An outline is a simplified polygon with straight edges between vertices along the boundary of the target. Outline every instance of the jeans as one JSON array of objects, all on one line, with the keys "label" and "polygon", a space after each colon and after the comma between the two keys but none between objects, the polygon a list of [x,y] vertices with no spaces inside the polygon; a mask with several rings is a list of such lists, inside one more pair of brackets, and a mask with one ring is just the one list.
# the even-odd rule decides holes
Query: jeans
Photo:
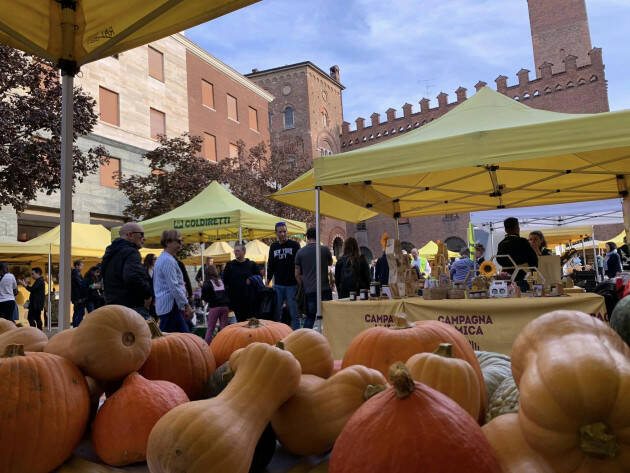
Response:
[{"label": "jeans", "polygon": [[176,302],[174,300],[173,306],[170,312],[166,314],[160,316],[160,322],[159,327],[161,331],[169,333],[173,333],[178,332],[187,333],[191,332],[183,317],[182,312],[178,307]]},{"label": "jeans", "polygon": [[297,305],[294,297],[297,286],[288,286],[274,285],[274,289],[276,293],[277,298],[275,316],[275,321],[280,321],[283,302],[286,300],[289,311],[292,321],[292,329],[300,328],[300,321],[297,312]]},{"label": "jeans", "polygon": [[[312,292],[310,293],[306,293],[307,310],[306,319],[304,323],[304,328],[313,328],[316,316],[317,306],[317,292]],[[332,300],[332,289],[322,289],[322,301],[327,301]]]},{"label": "jeans", "polygon": [[83,303],[74,303],[74,310],[72,320],[72,326],[77,328],[83,319],[85,312],[85,304]]}]

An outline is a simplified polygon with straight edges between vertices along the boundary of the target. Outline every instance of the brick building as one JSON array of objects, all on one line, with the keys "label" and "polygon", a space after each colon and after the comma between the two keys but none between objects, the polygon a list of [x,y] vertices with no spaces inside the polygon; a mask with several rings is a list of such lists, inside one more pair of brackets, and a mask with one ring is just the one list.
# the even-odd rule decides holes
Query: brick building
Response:
[{"label": "brick building", "polygon": [[[176,34],[135,49],[85,65],[75,79],[75,85],[81,87],[96,99],[99,121],[91,134],[78,140],[78,146],[85,150],[97,144],[103,145],[113,157],[108,165],[102,166],[98,174],[87,177],[83,183],[77,185],[73,201],[73,218],[75,222],[103,224],[108,227],[119,225],[123,220],[123,210],[127,202],[124,196],[116,187],[114,173],[147,175],[149,170],[141,155],[157,146],[157,134],[173,137],[186,132],[204,137],[203,155],[213,161],[229,156],[238,140],[242,140],[249,146],[269,142],[268,105],[273,96],[193,43],[181,34]],[[9,241],[30,239],[59,224],[59,195],[41,195],[23,213],[17,214],[12,208],[4,207],[0,210],[0,238]]]},{"label": "brick building", "polygon": [[[272,94],[275,98],[269,106],[270,133],[271,145],[283,148],[290,159],[306,159],[310,163],[315,158],[341,152],[340,138],[343,119],[342,94],[344,87],[340,82],[339,66],[331,66],[329,75],[309,61],[261,71],[254,69],[246,77]],[[327,243],[338,255],[341,250],[341,246],[346,236],[345,223],[331,218],[322,218],[321,223],[322,242]]]},{"label": "brick building", "polygon": [[[596,113],[609,111],[607,89],[601,48],[592,48],[586,12],[585,0],[550,1],[546,0],[528,0],[534,60],[537,67],[536,78],[530,79],[530,70],[522,69],[516,73],[518,83],[508,86],[508,77],[501,75],[495,79],[497,91],[534,108],[570,113]],[[397,116],[397,111],[391,108],[386,111],[386,119],[382,121],[379,113],[373,113],[370,117],[370,124],[366,126],[365,119],[360,117],[355,120],[355,129],[350,130],[350,123],[343,121],[340,139],[342,152],[353,150],[386,140],[418,128],[450,111],[467,98],[467,89],[460,87],[455,91],[456,101],[449,102],[447,93],[442,92],[437,97],[437,106],[431,107],[429,98],[422,98],[419,102],[419,110],[414,111],[412,104],[406,103],[402,106],[402,116]],[[457,250],[466,244],[469,215],[465,214],[448,215],[405,219],[400,220],[400,238],[407,247],[421,247],[430,240],[440,239],[446,242],[450,249]],[[394,234],[394,222],[390,217],[378,216],[364,222],[346,225],[347,234],[355,236],[367,256],[380,254],[380,241],[383,231]],[[476,90],[488,84],[480,80],[475,86]]]}]

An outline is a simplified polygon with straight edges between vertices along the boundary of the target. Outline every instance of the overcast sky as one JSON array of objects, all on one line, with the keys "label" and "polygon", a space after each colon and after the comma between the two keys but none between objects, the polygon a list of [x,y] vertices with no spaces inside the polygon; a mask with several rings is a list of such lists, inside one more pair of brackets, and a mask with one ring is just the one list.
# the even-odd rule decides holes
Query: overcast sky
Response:
[{"label": "overcast sky", "polygon": [[[373,112],[383,113],[390,107],[397,109],[400,117],[404,102],[412,103],[414,112],[419,110],[418,101],[425,96],[431,99],[431,106],[437,106],[436,95],[442,91],[449,94],[449,101],[455,101],[455,91],[460,85],[468,89],[468,97],[475,92],[474,85],[480,79],[495,87],[494,79],[501,74],[508,76],[508,85],[516,84],[516,72],[522,67],[531,70],[530,79],[535,77],[527,4],[526,0],[264,0],[259,3],[187,31],[187,36],[215,56],[242,73],[249,73],[252,68],[265,69],[309,60],[327,72],[332,64],[339,65],[343,86],[344,119],[352,123],[360,115],[368,120]],[[592,44],[602,48],[608,83],[611,110],[630,108],[630,81],[628,77],[627,33],[630,29],[630,0],[587,0]]]}]

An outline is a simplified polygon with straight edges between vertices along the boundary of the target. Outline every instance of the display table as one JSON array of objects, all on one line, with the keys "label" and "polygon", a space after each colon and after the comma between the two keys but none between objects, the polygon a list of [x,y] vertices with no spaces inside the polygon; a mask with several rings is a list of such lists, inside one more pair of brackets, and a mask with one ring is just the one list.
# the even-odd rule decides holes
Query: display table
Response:
[{"label": "display table", "polygon": [[454,326],[467,338],[475,350],[482,350],[510,354],[513,341],[528,322],[545,313],[556,310],[576,310],[588,313],[602,320],[609,322],[603,296],[591,293],[555,297],[496,299],[484,299],[480,300],[466,299],[427,300],[418,297],[390,300],[364,301],[335,300],[323,302],[322,306],[323,326],[323,333],[329,341],[335,359],[342,359],[346,349],[356,335],[367,328],[394,325],[393,315],[404,312],[410,321],[429,320],[438,320]]}]

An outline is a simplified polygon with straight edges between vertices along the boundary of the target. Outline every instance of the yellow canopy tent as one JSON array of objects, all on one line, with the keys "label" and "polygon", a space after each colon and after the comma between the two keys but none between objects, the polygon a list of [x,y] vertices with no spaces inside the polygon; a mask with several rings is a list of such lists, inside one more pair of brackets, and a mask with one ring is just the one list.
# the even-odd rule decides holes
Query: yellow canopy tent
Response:
[{"label": "yellow canopy tent", "polygon": [[[421,248],[418,249],[418,255],[427,259],[433,259],[437,253],[438,247],[437,243],[431,240]],[[448,253],[449,258],[456,258],[460,256],[460,254],[449,250]]]},{"label": "yellow canopy tent", "polygon": [[261,241],[259,240],[252,240],[247,243],[245,247],[246,249],[246,257],[253,261],[257,263],[266,263],[268,259],[269,249],[270,247]]},{"label": "yellow canopy tent", "polygon": [[4,12],[0,20],[0,42],[7,45],[49,60],[58,65],[62,72],[60,213],[61,229],[60,276],[60,313],[64,314],[64,319],[60,321],[60,329],[68,328],[70,320],[70,259],[73,174],[72,170],[73,118],[73,79],[81,65],[139,46],[197,25],[253,3],[257,0],[161,0],[82,0],[64,1],[42,0],[0,0],[0,11]]},{"label": "yellow canopy tent", "polygon": [[[550,248],[554,246],[581,241],[593,235],[593,226],[568,226],[566,227],[557,227],[545,228],[540,230],[543,234],[547,242],[547,246]],[[532,230],[521,230],[520,235],[525,238],[528,238],[529,234]]]},{"label": "yellow canopy tent", "polygon": [[[205,249],[203,253],[205,263],[211,257],[215,263],[226,263],[234,258],[234,252],[232,247],[227,242],[219,241],[220,242],[215,242]],[[195,253],[182,261],[187,265],[200,265],[201,257],[199,253]]]},{"label": "yellow canopy tent", "polygon": [[626,235],[626,231],[624,230],[613,238],[606,241],[602,241],[598,244],[600,249],[604,249],[605,245],[608,241],[610,241],[614,242],[617,246],[618,247],[623,245],[624,243],[624,238]]},{"label": "yellow canopy tent", "polygon": [[[270,237],[275,236],[275,224],[280,221],[286,222],[288,233],[292,235],[306,233],[306,224],[299,222],[280,218],[264,212],[253,207],[234,196],[215,180],[209,186],[189,201],[162,215],[141,222],[144,231],[147,244],[159,242],[162,232],[168,229],[175,229],[181,231],[184,242],[229,241]],[[118,235],[119,226],[111,230],[113,235]]]}]

